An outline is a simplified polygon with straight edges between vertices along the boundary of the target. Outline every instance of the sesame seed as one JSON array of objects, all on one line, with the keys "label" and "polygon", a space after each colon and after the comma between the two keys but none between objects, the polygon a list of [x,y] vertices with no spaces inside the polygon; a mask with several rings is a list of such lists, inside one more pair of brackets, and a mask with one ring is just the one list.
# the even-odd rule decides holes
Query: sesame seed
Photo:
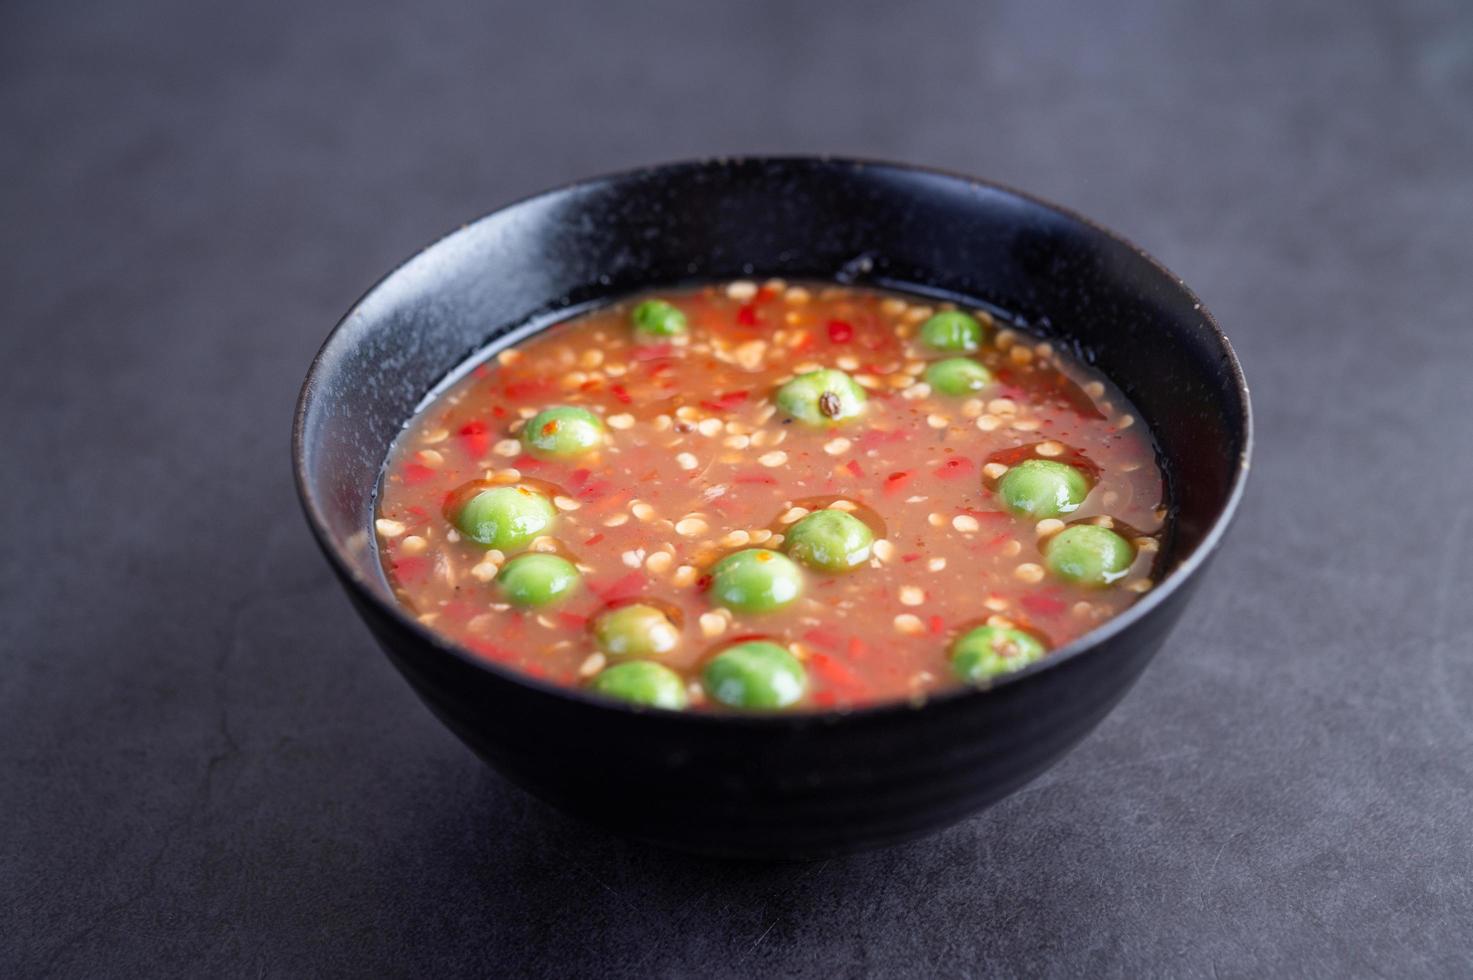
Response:
[{"label": "sesame seed", "polygon": [[917,324],[931,317],[935,312],[931,306],[919,305],[917,306],[910,306],[904,311],[903,318],[907,323]]},{"label": "sesame seed", "polygon": [[701,614],[699,618],[699,625],[703,635],[709,638],[722,634],[727,629],[727,621],[720,613],[712,611]]},{"label": "sesame seed", "polygon": [[1036,583],[1042,580],[1044,576],[1044,570],[1039,564],[1029,562],[1021,564],[1014,569],[1014,576],[1020,580],[1029,583]]},{"label": "sesame seed", "polygon": [[706,521],[698,517],[689,516],[676,523],[675,528],[676,533],[684,537],[694,537],[704,533],[709,529]]},{"label": "sesame seed", "polygon": [[444,456],[436,450],[432,449],[425,449],[417,452],[417,460],[423,465],[430,468],[438,468],[444,464]]},{"label": "sesame seed", "polygon": [[952,525],[958,532],[965,533],[970,533],[978,531],[980,527],[979,521],[974,517],[968,514],[958,514],[952,520]]}]

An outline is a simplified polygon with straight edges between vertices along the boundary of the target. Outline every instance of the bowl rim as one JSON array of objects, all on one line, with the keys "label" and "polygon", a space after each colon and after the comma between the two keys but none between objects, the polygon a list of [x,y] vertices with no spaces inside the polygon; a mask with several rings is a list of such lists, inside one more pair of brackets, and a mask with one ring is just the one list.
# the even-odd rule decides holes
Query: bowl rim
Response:
[{"label": "bowl rim", "polygon": [[[685,159],[619,170],[574,180],[519,197],[457,227],[412,253],[363,292],[331,329],[311,361],[294,409],[291,451],[295,489],[315,540],[341,581],[347,583],[357,597],[437,651],[517,685],[591,708],[655,720],[730,728],[791,729],[921,715],[940,708],[983,699],[1096,649],[1150,614],[1189,581],[1215,553],[1235,519],[1245,491],[1254,445],[1254,424],[1250,391],[1234,348],[1208,308],[1183,280],[1156,258],[1129,239],[1064,206],[1004,184],[939,168],[872,158],[823,155],[756,155]],[[438,247],[475,230],[484,221],[544,199],[675,172],[706,170],[733,166],[844,167],[932,177],[1006,195],[1081,225],[1129,250],[1182,292],[1193,304],[1221,350],[1231,384],[1242,404],[1243,442],[1227,500],[1198,545],[1146,595],[1120,613],[1038,661],[983,686],[964,685],[934,694],[919,704],[901,699],[847,708],[811,709],[769,713],[665,711],[597,696],[581,688],[557,684],[480,657],[409,616],[402,607],[379,596],[354,568],[331,532],[307,481],[305,427],[326,359],[360,308],[392,279]]]}]

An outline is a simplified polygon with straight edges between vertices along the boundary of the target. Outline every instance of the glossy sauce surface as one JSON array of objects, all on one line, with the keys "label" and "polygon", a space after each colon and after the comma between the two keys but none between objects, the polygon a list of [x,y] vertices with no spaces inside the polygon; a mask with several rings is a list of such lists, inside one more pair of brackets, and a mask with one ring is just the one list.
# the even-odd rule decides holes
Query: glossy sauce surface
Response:
[{"label": "glossy sauce surface", "polygon": [[[949,306],[914,296],[818,283],[741,282],[639,296],[561,323],[481,364],[428,405],[408,426],[391,455],[380,491],[377,530],[383,565],[401,601],[424,622],[480,656],[545,679],[582,687],[620,659],[602,647],[593,627],[603,613],[635,601],[658,608],[674,628],[673,646],[649,657],[679,674],[691,710],[722,708],[702,671],[717,653],[746,639],[772,640],[800,663],[807,684],[792,709],[825,709],[907,699],[966,682],[951,659],[957,639],[983,624],[1024,631],[1052,650],[1116,615],[1150,589],[1165,515],[1162,482],[1147,429],[1109,381],[1037,339],[973,310],[986,341],[968,356],[992,372],[992,382],[966,394],[944,395],[925,380],[928,365],[956,355],[922,343],[921,328]],[[753,547],[783,553],[794,522],[824,507],[844,510],[865,523],[875,541],[858,568],[836,573],[802,565],[798,599],[775,611],[736,611],[712,596],[712,568],[721,558]],[[554,514],[544,533],[511,552],[475,544],[457,529],[454,518],[467,498],[497,486],[517,487],[553,502]],[[1088,479],[1088,493],[1075,511],[1042,520],[1008,511],[998,492],[1003,474],[1030,458],[1070,464]],[[1049,538],[1078,523],[1111,526],[1130,546],[1129,568],[1101,587],[1072,584],[1053,572],[1044,554]],[[793,377],[822,368],[846,372],[868,397],[859,415],[833,424],[799,421],[778,408],[775,392]],[[578,570],[569,594],[539,609],[514,606],[495,578],[520,550],[561,555]],[[584,408],[604,425],[600,443],[567,459],[529,452],[523,429],[534,414],[557,405]],[[667,338],[642,335],[631,328],[631,310],[654,295],[684,313],[685,332]],[[838,410],[838,403],[824,400],[818,414]]]}]

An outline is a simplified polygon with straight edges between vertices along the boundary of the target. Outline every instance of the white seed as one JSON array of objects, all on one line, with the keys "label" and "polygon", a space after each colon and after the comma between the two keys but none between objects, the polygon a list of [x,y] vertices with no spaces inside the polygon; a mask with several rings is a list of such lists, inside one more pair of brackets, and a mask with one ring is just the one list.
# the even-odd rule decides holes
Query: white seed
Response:
[{"label": "white seed", "polygon": [[456,529],[452,528],[446,532],[446,538],[449,543],[457,543],[462,539],[460,534]]},{"label": "white seed", "polygon": [[519,455],[521,448],[520,443],[514,439],[505,439],[497,442],[493,448],[493,452],[499,456],[508,457],[513,457]]},{"label": "white seed", "polygon": [[796,286],[787,289],[784,295],[784,299],[789,303],[796,305],[802,305],[808,303],[811,298],[811,293],[805,288]]},{"label": "white seed", "polygon": [[1029,583],[1036,583],[1042,580],[1045,574],[1042,566],[1031,562],[1018,565],[1014,570],[1014,576],[1020,580]]},{"label": "white seed", "polygon": [[634,517],[641,521],[647,522],[653,519],[655,515],[655,510],[651,505],[645,502],[636,500],[631,503],[630,510]]},{"label": "white seed", "polygon": [[980,527],[978,520],[974,517],[968,514],[958,514],[952,520],[952,526],[959,532],[966,533],[970,533],[978,531]]},{"label": "white seed", "polygon": [[697,578],[697,569],[691,565],[682,565],[677,567],[672,578],[672,584],[678,587],[684,587],[693,584]]},{"label": "white seed", "polygon": [[645,561],[645,567],[654,574],[661,574],[670,569],[674,560],[672,555],[665,551],[657,551],[650,554]]},{"label": "white seed", "polygon": [[588,375],[582,371],[572,371],[565,374],[561,380],[561,386],[565,389],[573,389],[581,386],[589,380]]},{"label": "white seed", "polygon": [[840,455],[849,450],[852,444],[849,439],[842,437],[838,437],[831,440],[824,445],[824,450],[827,454],[836,456]]},{"label": "white seed", "polygon": [[888,562],[894,559],[895,553],[895,547],[892,542],[886,539],[880,539],[875,541],[872,547],[873,554],[882,562]]},{"label": "white seed", "polygon": [[559,547],[557,539],[550,536],[543,535],[535,538],[528,546],[530,551],[545,553],[553,553],[557,551]]},{"label": "white seed", "polygon": [[729,435],[722,441],[725,447],[739,450],[745,448],[750,444],[751,440],[749,436],[739,434],[737,435]]},{"label": "white seed", "polygon": [[655,418],[653,425],[656,431],[667,431],[673,426],[673,421],[670,415],[666,414],[661,414]]},{"label": "white seed", "polygon": [[925,629],[924,624],[918,616],[908,613],[898,614],[894,619],[894,625],[897,631],[911,635],[918,635],[923,633]]},{"label": "white seed", "polygon": [[779,450],[767,453],[760,457],[758,461],[761,465],[771,468],[779,467],[785,464],[788,459],[787,453]]},{"label": "white seed", "polygon": [[947,562],[945,558],[941,557],[936,557],[928,560],[927,565],[928,570],[932,572],[938,572],[945,569]]},{"label": "white seed", "polygon": [[400,545],[400,553],[406,555],[416,555],[421,554],[426,551],[428,547],[428,543],[425,538],[417,535],[411,535],[404,538]]},{"label": "white seed", "polygon": [[617,527],[626,524],[629,520],[629,514],[617,513],[605,519],[603,523],[604,527]]},{"label": "white seed", "polygon": [[620,413],[607,417],[606,422],[612,428],[619,430],[626,430],[632,427],[635,422],[634,417],[628,413]]},{"label": "white seed", "polygon": [[986,432],[993,431],[1000,427],[1001,423],[997,417],[989,414],[984,414],[977,418],[976,423],[976,427],[980,430]]},{"label": "white seed", "polygon": [[579,667],[578,672],[580,676],[586,678],[591,677],[600,672],[607,662],[604,654],[600,652],[595,652],[587,657]]},{"label": "white seed", "polygon": [[1091,519],[1090,523],[1109,529],[1113,529],[1114,525],[1113,518],[1107,515],[1101,515]]},{"label": "white seed", "polygon": [[974,398],[966,400],[962,405],[961,408],[962,415],[966,418],[973,419],[980,417],[984,409],[984,403],[979,399]]},{"label": "white seed", "polygon": [[1099,381],[1091,381],[1084,384],[1082,388],[1085,394],[1092,398],[1099,398],[1103,397],[1105,390],[1104,384]]},{"label": "white seed", "polygon": [[443,441],[449,437],[449,430],[441,427],[424,433],[422,437],[422,441],[432,445]]},{"label": "white seed", "polygon": [[923,381],[909,386],[903,389],[901,393],[902,398],[906,400],[918,400],[926,397],[931,394],[931,386]]},{"label": "white seed", "polygon": [[767,529],[759,529],[750,532],[750,543],[758,545],[763,544],[773,537],[773,532]]},{"label": "white seed", "polygon": [[927,422],[929,426],[935,429],[945,429],[949,424],[948,420],[939,415],[932,414],[927,416]]},{"label": "white seed", "polygon": [[1007,541],[1001,548],[1000,553],[1006,557],[1015,557],[1021,553],[1022,546],[1020,541],[1015,539]]},{"label": "white seed", "polygon": [[709,529],[706,521],[698,517],[689,516],[676,523],[675,528],[676,533],[684,537],[695,537],[704,533]]},{"label": "white seed", "polygon": [[1038,522],[1035,527],[1035,533],[1040,538],[1047,538],[1061,531],[1065,526],[1063,521],[1053,518],[1047,518]]},{"label": "white seed", "polygon": [[553,501],[557,509],[569,512],[575,511],[581,509],[581,505],[578,501],[565,496],[559,495],[554,497]]},{"label": "white seed", "polygon": [[1117,428],[1121,430],[1127,429],[1133,425],[1136,419],[1131,415],[1126,414],[1120,417],[1119,421],[1117,423]]},{"label": "white seed", "polygon": [[903,315],[904,320],[909,323],[915,324],[925,320],[932,316],[935,312],[931,306],[919,305],[917,306],[911,306],[906,309]]},{"label": "white seed", "polygon": [[388,519],[379,519],[375,521],[375,529],[379,535],[386,538],[394,538],[405,533],[406,527],[402,522]]},{"label": "white seed", "polygon": [[987,598],[983,603],[984,607],[993,612],[1002,612],[1006,610],[1009,604],[1007,600],[1003,597],[994,595]]},{"label": "white seed", "polygon": [[1015,345],[1009,352],[1009,356],[1013,363],[1021,365],[1030,363],[1034,357],[1034,351],[1029,347],[1022,345]]},{"label": "white seed", "polygon": [[999,479],[1008,471],[1009,467],[1004,464],[993,462],[983,466],[982,471],[984,476],[991,480],[995,480]]},{"label": "white seed", "polygon": [[708,437],[713,437],[719,434],[723,429],[723,422],[719,419],[713,417],[701,420],[697,425],[697,431],[702,435]]},{"label": "white seed", "polygon": [[438,468],[444,464],[444,456],[436,450],[432,449],[425,449],[417,452],[417,459],[423,465],[430,468]]},{"label": "white seed", "polygon": [[928,515],[927,519],[929,524],[934,527],[941,527],[945,525],[946,521],[943,514],[933,512]]},{"label": "white seed", "polygon": [[837,499],[828,504],[826,509],[838,510],[852,513],[858,509],[858,505],[852,501],[845,499]]},{"label": "white seed", "polygon": [[1124,588],[1128,591],[1142,594],[1149,591],[1153,587],[1153,583],[1146,579],[1138,579],[1125,583]]},{"label": "white seed", "polygon": [[860,360],[852,355],[843,355],[836,359],[836,364],[841,370],[848,371],[854,371],[858,369],[860,365]]},{"label": "white seed", "polygon": [[1012,428],[1018,431],[1035,431],[1040,428],[1041,423],[1035,419],[1016,419],[1010,423]]},{"label": "white seed", "polygon": [[697,457],[689,452],[683,452],[676,456],[677,465],[682,469],[687,471],[696,469],[699,464]]},{"label": "white seed", "polygon": [[712,611],[701,614],[699,618],[699,625],[703,635],[708,638],[718,636],[726,630],[727,622],[724,616],[717,612]]},{"label": "white seed", "polygon": [[1135,539],[1134,544],[1139,551],[1146,553],[1153,553],[1159,551],[1159,543],[1155,538],[1143,536]]},{"label": "white seed", "polygon": [[1017,342],[1018,336],[1016,332],[1010,329],[1003,329],[997,333],[994,343],[999,350],[1006,351]]},{"label": "white seed", "polygon": [[721,537],[718,543],[723,547],[731,548],[744,546],[750,542],[750,535],[744,530],[734,530]]},{"label": "white seed", "polygon": [[488,473],[488,478],[491,482],[499,484],[513,484],[521,480],[522,475],[520,470],[513,467],[508,468]]},{"label": "white seed", "polygon": [[1062,455],[1065,450],[1063,445],[1055,441],[1050,440],[1039,443],[1035,448],[1037,455],[1044,457],[1056,457]]},{"label": "white seed", "polygon": [[622,552],[621,559],[624,565],[631,568],[639,568],[643,562],[645,555],[644,549],[633,549]]},{"label": "white seed", "polygon": [[591,348],[584,351],[579,360],[580,366],[591,369],[599,367],[603,363],[605,355],[601,349],[597,348]]},{"label": "white seed", "polygon": [[994,415],[1010,415],[1015,414],[1017,409],[1016,402],[1009,398],[996,398],[988,402],[987,407],[988,412]]},{"label": "white seed", "polygon": [[744,302],[754,298],[758,290],[756,283],[744,280],[730,282],[726,288],[726,295],[732,299]]},{"label": "white seed", "polygon": [[919,587],[913,586],[904,586],[899,589],[898,596],[899,600],[903,605],[915,607],[924,604],[926,597],[925,591]]},{"label": "white seed", "polygon": [[734,354],[737,364],[748,370],[756,370],[761,367],[767,346],[766,342],[761,340],[753,340],[742,344],[735,349]]}]

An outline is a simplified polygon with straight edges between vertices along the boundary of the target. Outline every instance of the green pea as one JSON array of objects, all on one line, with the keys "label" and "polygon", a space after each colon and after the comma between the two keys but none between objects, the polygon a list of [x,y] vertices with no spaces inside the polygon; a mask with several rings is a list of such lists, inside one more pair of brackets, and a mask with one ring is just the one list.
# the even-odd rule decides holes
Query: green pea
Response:
[{"label": "green pea", "polygon": [[1082,504],[1089,491],[1089,484],[1085,476],[1074,467],[1051,460],[1028,459],[1010,468],[998,481],[997,490],[1005,506],[1015,514],[1041,520],[1073,512]]},{"label": "green pea", "polygon": [[558,556],[544,553],[529,553],[514,557],[504,565],[495,580],[507,601],[521,607],[543,607],[570,595],[579,586],[580,574],[572,563]]},{"label": "green pea", "polygon": [[928,366],[925,373],[925,379],[932,389],[944,395],[958,396],[978,391],[992,383],[994,379],[992,373],[983,365],[969,358],[956,357],[934,362]]},{"label": "green pea", "polygon": [[739,612],[771,612],[787,606],[801,594],[803,582],[802,572],[796,564],[778,552],[760,548],[739,551],[724,558],[713,567],[710,591],[713,601]]},{"label": "green pea", "polygon": [[667,653],[677,646],[679,639],[679,631],[663,611],[654,606],[636,603],[615,608],[600,615],[594,623],[595,638],[602,650],[611,655],[645,657]]},{"label": "green pea", "polygon": [[637,704],[673,710],[683,710],[688,703],[685,685],[679,674],[664,665],[644,660],[635,660],[613,665],[600,672],[589,684],[589,689],[609,697]]},{"label": "green pea", "polygon": [[765,641],[749,641],[729,647],[709,661],[703,672],[702,678],[705,689],[714,700],[730,707],[752,709],[777,709],[787,707],[799,701],[806,694],[807,678],[804,667],[788,650],[774,643]]},{"label": "green pea", "polygon": [[1052,573],[1065,581],[1085,586],[1100,587],[1113,583],[1126,575],[1134,558],[1134,549],[1123,537],[1108,528],[1091,524],[1081,524],[1067,527],[1049,540],[1045,548],[1046,564]]},{"label": "green pea", "polygon": [[874,538],[871,530],[865,523],[847,512],[831,509],[824,509],[809,514],[790,527],[785,540],[788,555],[815,569],[831,572],[843,572],[859,567],[869,559]]},{"label": "green pea", "polygon": [[1017,670],[1042,658],[1046,652],[1045,646],[1035,636],[1017,629],[983,626],[967,632],[953,644],[950,657],[953,670],[961,679],[976,684],[983,684],[994,678]]},{"label": "green pea", "polygon": [[544,458],[568,458],[584,453],[598,446],[604,439],[605,426],[600,418],[584,408],[573,406],[557,406],[540,412],[527,421],[520,433],[522,445],[532,455]]},{"label": "green pea", "polygon": [[656,338],[666,338],[685,334],[687,330],[687,318],[681,310],[664,300],[653,299],[640,302],[631,312],[631,320],[635,333],[642,336]]},{"label": "green pea", "polygon": [[776,404],[786,414],[802,422],[817,425],[835,424],[857,417],[862,411],[867,399],[865,390],[847,374],[837,369],[819,369],[795,377],[782,386],[776,394]]},{"label": "green pea", "polygon": [[505,486],[487,489],[470,498],[453,517],[453,522],[463,536],[486,547],[509,551],[520,549],[552,525],[556,512],[552,503],[543,495],[521,486]]},{"label": "green pea", "polygon": [[975,317],[961,311],[951,310],[934,314],[921,325],[920,338],[924,344],[938,351],[973,352],[981,347],[983,339],[983,327]]}]

